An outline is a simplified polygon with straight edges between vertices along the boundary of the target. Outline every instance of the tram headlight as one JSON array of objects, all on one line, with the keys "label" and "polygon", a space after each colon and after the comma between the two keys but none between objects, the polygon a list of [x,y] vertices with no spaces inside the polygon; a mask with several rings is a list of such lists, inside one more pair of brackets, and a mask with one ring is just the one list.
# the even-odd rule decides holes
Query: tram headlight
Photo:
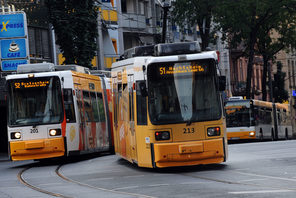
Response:
[{"label": "tram headlight", "polygon": [[61,129],[50,129],[49,131],[49,135],[52,136],[57,136],[61,135]]},{"label": "tram headlight", "polygon": [[19,132],[12,132],[11,135],[11,139],[20,139],[21,137],[21,133]]},{"label": "tram headlight", "polygon": [[219,136],[221,134],[220,129],[220,127],[210,127],[212,128],[208,128],[207,131],[207,135],[210,136]]},{"label": "tram headlight", "polygon": [[252,136],[250,137],[255,136],[255,131],[254,133],[253,131],[249,133],[249,136]]},{"label": "tram headlight", "polygon": [[170,132],[168,131],[159,131],[155,132],[155,139],[158,140],[169,140],[170,138]]}]

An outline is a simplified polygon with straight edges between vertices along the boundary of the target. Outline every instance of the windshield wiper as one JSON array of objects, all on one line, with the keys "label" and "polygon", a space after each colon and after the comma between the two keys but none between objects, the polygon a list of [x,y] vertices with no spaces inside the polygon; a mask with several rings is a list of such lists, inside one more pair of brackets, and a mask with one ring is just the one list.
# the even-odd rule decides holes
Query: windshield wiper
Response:
[{"label": "windshield wiper", "polygon": [[187,120],[186,125],[186,126],[190,126],[192,124],[193,118],[192,116],[191,119]]}]

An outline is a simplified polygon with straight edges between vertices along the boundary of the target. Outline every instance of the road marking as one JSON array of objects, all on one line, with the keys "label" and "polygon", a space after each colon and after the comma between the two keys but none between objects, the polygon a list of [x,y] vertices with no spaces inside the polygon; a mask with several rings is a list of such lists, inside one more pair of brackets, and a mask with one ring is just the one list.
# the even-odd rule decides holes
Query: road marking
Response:
[{"label": "road marking", "polygon": [[179,184],[186,185],[190,185],[199,184],[203,184],[214,183],[212,182],[184,182]]},{"label": "road marking", "polygon": [[47,186],[56,185],[54,186],[64,185],[64,183],[46,183],[42,184],[38,184],[41,186]]},{"label": "road marking", "polygon": [[119,190],[130,189],[137,188],[140,186],[129,186],[125,187],[117,188],[111,189],[115,191]]},{"label": "road marking", "polygon": [[98,181],[107,180],[111,180],[115,178],[111,177],[108,177],[110,178],[96,178],[86,180],[88,181]]},{"label": "road marking", "polygon": [[245,173],[236,171],[232,171],[243,175],[253,176],[262,177],[272,179],[283,180],[287,181],[291,181],[296,182],[296,179],[290,178],[277,177],[273,176],[262,175],[251,173]]},{"label": "road marking", "polygon": [[144,177],[144,175],[135,175],[133,176],[124,176],[124,178],[133,178],[140,177]]},{"label": "road marking", "polygon": [[247,180],[241,180],[238,182],[249,182],[254,181],[267,180],[265,179],[249,179]]},{"label": "road marking", "polygon": [[154,187],[165,186],[169,186],[169,184],[154,184],[152,185],[147,185],[150,187]]},{"label": "road marking", "polygon": [[271,193],[278,193],[291,192],[295,192],[292,190],[262,190],[260,191],[246,191],[230,192],[227,193],[231,194],[256,194]]}]

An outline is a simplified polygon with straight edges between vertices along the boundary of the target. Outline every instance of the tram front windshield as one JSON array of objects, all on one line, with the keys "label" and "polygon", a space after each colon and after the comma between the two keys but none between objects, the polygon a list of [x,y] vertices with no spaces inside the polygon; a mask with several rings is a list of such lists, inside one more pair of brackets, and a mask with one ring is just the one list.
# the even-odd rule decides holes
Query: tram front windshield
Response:
[{"label": "tram front windshield", "polygon": [[248,127],[252,125],[252,119],[251,114],[250,101],[248,100],[246,101],[231,101],[227,102],[225,106],[226,116],[226,123],[227,127]]},{"label": "tram front windshield", "polygon": [[8,126],[20,126],[45,124],[58,123],[63,122],[63,109],[62,98],[61,93],[60,82],[59,77],[53,76],[51,77],[29,78],[24,79],[20,79],[8,80],[8,89],[9,93],[8,108]]},{"label": "tram front windshield", "polygon": [[203,121],[217,120],[221,118],[221,105],[219,97],[219,93],[216,84],[216,74],[215,61],[212,59],[205,59],[186,62],[176,62],[154,63],[148,66],[148,90],[149,112],[150,119],[153,124],[187,123]]}]

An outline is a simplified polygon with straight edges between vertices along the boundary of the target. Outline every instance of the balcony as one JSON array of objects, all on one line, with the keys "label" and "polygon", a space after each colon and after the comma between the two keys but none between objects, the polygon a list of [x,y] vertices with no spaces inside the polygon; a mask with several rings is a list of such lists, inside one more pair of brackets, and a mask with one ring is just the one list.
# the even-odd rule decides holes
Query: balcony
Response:
[{"label": "balcony", "polygon": [[146,27],[146,19],[144,15],[135,14],[129,13],[122,13],[122,27],[127,29],[134,30],[144,30]]}]

